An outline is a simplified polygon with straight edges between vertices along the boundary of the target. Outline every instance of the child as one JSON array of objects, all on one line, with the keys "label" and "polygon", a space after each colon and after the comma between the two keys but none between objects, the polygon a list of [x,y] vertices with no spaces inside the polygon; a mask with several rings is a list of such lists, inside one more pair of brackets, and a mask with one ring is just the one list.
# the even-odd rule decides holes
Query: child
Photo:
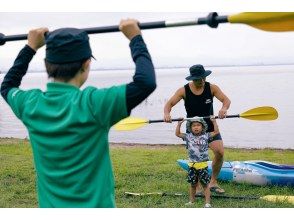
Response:
[{"label": "child", "polygon": [[209,160],[208,151],[208,140],[218,134],[219,134],[219,130],[215,120],[212,116],[211,119],[215,131],[206,134],[207,125],[203,118],[196,118],[190,121],[187,121],[187,128],[190,133],[181,133],[180,128],[183,122],[184,121],[180,121],[177,126],[175,133],[177,137],[181,138],[187,142],[188,155],[189,159],[189,168],[187,181],[191,184],[189,192],[190,201],[185,205],[191,205],[195,202],[196,186],[198,179],[204,189],[205,199],[205,208],[211,207],[210,202],[210,191],[209,187],[210,177],[208,173],[208,165],[207,161]]},{"label": "child", "polygon": [[[108,134],[112,125],[131,114],[131,110],[151,94],[156,89],[155,73],[151,58],[143,39],[137,21],[133,19],[121,20],[119,28],[130,41],[131,54],[136,66],[135,75],[130,83],[103,89],[92,87],[80,88],[88,78],[92,54],[88,36],[86,32],[73,28],[63,28],[47,33],[46,40],[44,34],[48,31],[47,27],[29,31],[28,38],[28,43],[20,52],[11,68],[6,75],[1,86],[1,94],[16,115],[24,124],[28,130],[32,147],[37,178],[37,188],[39,207],[115,207],[114,179],[109,151]],[[38,49],[46,44],[46,53],[45,64],[48,76],[52,81],[47,84],[47,88],[44,92],[39,89],[23,90],[18,88],[31,60]]]}]

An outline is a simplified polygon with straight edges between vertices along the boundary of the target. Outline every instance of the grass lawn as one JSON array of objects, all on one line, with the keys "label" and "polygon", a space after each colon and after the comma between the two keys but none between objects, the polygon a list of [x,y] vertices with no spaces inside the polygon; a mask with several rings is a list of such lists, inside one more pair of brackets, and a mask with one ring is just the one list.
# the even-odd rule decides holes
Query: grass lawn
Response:
[{"label": "grass lawn", "polygon": [[[117,207],[150,207],[154,208],[161,207],[185,207],[184,205],[188,200],[188,183],[186,183],[186,173],[176,163],[177,159],[186,158],[186,152],[183,146],[123,146],[116,144],[111,146],[111,155],[115,174],[116,184],[116,197]],[[37,207],[36,193],[35,188],[35,175],[30,145],[28,141],[15,139],[0,139],[0,207]],[[265,160],[278,163],[289,164],[294,164],[294,150],[270,150],[268,149],[262,150],[225,149],[225,161],[240,160]],[[290,187],[264,186],[265,187],[242,184],[237,184],[224,182],[220,185],[226,190],[226,194],[233,195],[250,195],[254,196],[277,195],[294,195],[294,189]],[[217,199],[212,198],[212,203],[213,207],[254,207],[258,208],[265,207],[269,208],[282,207],[294,207],[293,205],[286,203],[276,203],[264,201],[259,199],[253,200]],[[123,193],[127,191],[144,193],[151,192],[184,193],[184,196],[163,196],[157,195],[137,197],[128,197]],[[194,207],[203,207],[204,201],[202,198],[198,198]]]}]

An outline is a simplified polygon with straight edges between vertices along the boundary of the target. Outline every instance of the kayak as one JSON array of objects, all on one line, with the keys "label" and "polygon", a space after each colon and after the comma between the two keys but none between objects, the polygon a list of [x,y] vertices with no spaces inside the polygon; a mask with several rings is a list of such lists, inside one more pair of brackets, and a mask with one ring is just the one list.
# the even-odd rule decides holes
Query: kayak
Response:
[{"label": "kayak", "polygon": [[[230,162],[224,162],[218,177],[219,180],[227,181],[231,181],[239,183],[247,183],[255,185],[271,185],[290,186],[294,187],[294,165],[283,165],[269,162],[265,161],[232,161]],[[177,162],[179,166],[185,170],[188,170],[188,160],[179,159]],[[208,161],[208,169],[210,176],[212,171],[211,166],[212,161]]]}]

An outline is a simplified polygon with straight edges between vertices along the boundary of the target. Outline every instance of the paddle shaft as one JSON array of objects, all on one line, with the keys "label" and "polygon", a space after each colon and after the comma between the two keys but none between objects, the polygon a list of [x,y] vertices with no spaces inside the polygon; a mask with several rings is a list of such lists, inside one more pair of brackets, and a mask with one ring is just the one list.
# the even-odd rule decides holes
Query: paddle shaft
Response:
[{"label": "paddle shaft", "polygon": [[[238,118],[241,116],[238,114],[234,115],[228,115],[224,118]],[[201,118],[208,119],[211,117],[209,116],[206,116]],[[219,119],[219,117],[218,116],[214,116],[215,119]]]},{"label": "paddle shaft", "polygon": [[[189,20],[175,21],[159,21],[153,22],[139,23],[139,25],[140,29],[144,30],[145,29],[155,29],[159,28],[176,27],[184,26],[199,25],[203,25],[207,24],[209,26],[213,28],[217,27],[219,23],[225,23],[229,22],[227,16],[218,16],[217,12],[212,12],[214,13],[211,13],[206,17]],[[110,26],[98,27],[80,29],[90,34],[108,33],[115,32],[119,32],[119,26],[115,25],[117,26]],[[0,45],[4,45],[7,41],[16,41],[23,40],[27,39],[27,34],[14,35],[6,36],[5,35],[0,33]]]},{"label": "paddle shaft", "polygon": [[[243,200],[247,199],[249,200],[254,199],[252,200],[256,199],[260,199],[260,197],[254,196],[237,196],[229,195],[215,194],[211,194],[212,199],[213,198],[228,199],[235,199],[239,200],[240,198],[240,200],[245,199]],[[205,198],[205,195],[196,195],[196,197],[200,197]]]},{"label": "paddle shaft", "polygon": [[[148,123],[160,123],[165,121],[161,119],[162,120],[149,120]],[[238,118],[241,116],[238,114],[234,115],[227,115],[226,118]],[[184,119],[182,118],[178,118],[170,120],[173,122],[176,121],[181,121]],[[200,117],[198,118],[208,119],[211,117],[209,116],[203,116],[205,117]],[[215,119],[219,119],[219,118],[218,116],[214,116]]]},{"label": "paddle shaft", "polygon": [[[126,192],[124,193],[128,196],[149,196],[153,195],[168,196],[186,196],[186,194],[182,193],[175,193],[163,192],[145,193],[138,193]],[[246,199],[250,200],[253,199],[259,199],[262,197],[254,196],[237,196],[233,195],[217,194],[211,194],[212,199],[213,198],[226,199],[235,199],[239,200]],[[201,194],[202,195],[195,195],[195,197],[200,197],[204,198],[206,196]]]},{"label": "paddle shaft", "polygon": [[[149,120],[148,123],[158,123],[165,122],[165,121],[161,119],[159,120]],[[172,121],[181,121],[184,119],[182,118],[177,118],[175,119],[170,120]]]}]

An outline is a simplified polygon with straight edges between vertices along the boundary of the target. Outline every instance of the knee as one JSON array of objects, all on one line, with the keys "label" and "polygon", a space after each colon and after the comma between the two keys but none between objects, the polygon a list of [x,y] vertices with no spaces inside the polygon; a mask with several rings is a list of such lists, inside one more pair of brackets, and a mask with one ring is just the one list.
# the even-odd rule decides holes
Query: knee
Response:
[{"label": "knee", "polygon": [[219,160],[223,160],[224,154],[224,149],[223,148],[219,148],[221,149],[216,149],[218,150],[214,151],[214,156]]},{"label": "knee", "polygon": [[220,141],[215,141],[211,143],[210,146],[211,150],[213,151],[214,157],[218,160],[222,160],[224,156],[224,150],[223,143]]}]

